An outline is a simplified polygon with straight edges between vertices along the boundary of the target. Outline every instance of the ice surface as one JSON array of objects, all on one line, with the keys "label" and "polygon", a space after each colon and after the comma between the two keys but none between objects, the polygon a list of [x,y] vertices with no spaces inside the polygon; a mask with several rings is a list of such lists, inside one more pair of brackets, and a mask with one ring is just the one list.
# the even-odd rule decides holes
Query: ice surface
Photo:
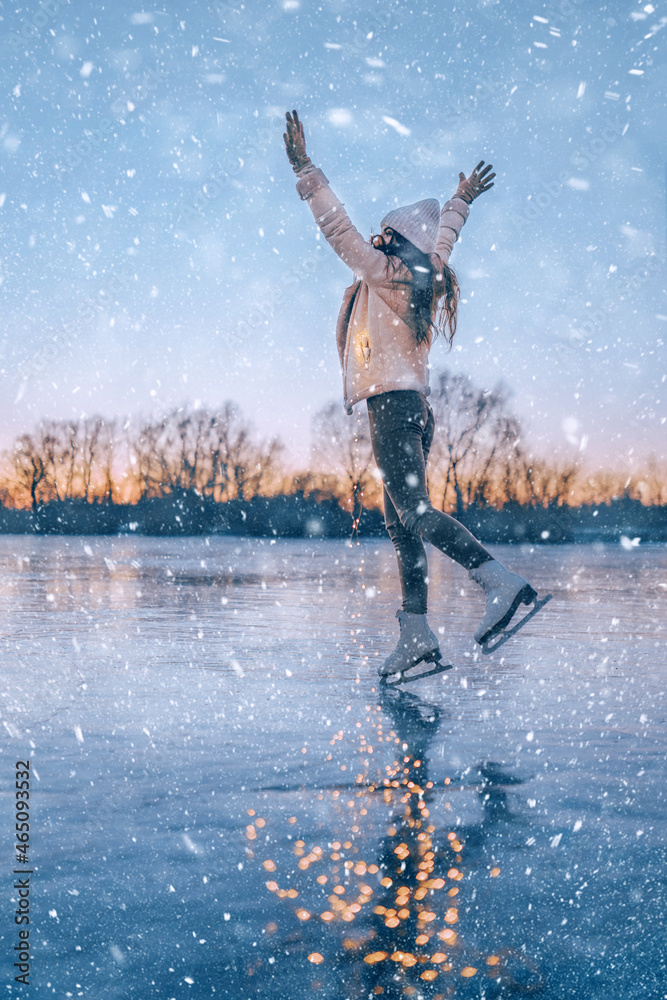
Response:
[{"label": "ice surface", "polygon": [[[395,642],[398,586],[390,543],[255,539],[33,538],[0,538],[0,636],[4,789],[17,758],[32,753],[32,829],[34,978],[41,996],[270,998],[401,996],[501,997],[542,984],[542,998],[660,997],[664,994],[665,821],[665,592],[667,560],[663,546],[499,547],[498,555],[554,599],[501,653],[481,657],[470,638],[483,606],[465,572],[430,550],[431,627],[445,627],[440,646],[455,668],[403,691],[380,691],[373,671]],[[11,982],[12,924],[3,922],[0,954],[6,982]]]}]

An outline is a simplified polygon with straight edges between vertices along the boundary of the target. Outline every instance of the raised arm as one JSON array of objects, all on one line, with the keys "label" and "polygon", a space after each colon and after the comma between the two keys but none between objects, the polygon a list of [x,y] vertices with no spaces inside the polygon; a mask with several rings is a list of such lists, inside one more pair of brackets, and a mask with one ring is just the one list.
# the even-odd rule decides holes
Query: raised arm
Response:
[{"label": "raised arm", "polygon": [[457,195],[445,203],[441,210],[439,228],[436,245],[435,253],[444,263],[448,263],[454,245],[469,214],[469,206]]},{"label": "raised arm", "polygon": [[452,249],[468,216],[470,203],[482,193],[493,187],[493,180],[495,173],[488,174],[492,168],[490,164],[484,167],[484,161],[480,161],[467,179],[463,172],[459,172],[459,183],[456,193],[442,208],[440,218],[440,225],[437,240],[435,253],[443,262],[448,263]]},{"label": "raised arm", "polygon": [[313,165],[306,153],[303,126],[296,111],[286,113],[286,132],[283,136],[288,157],[298,178],[297,191],[301,199],[308,202],[314,217],[325,238],[340,258],[359,277],[371,284],[383,281],[387,271],[387,258],[385,254],[371,245],[353,225],[340,201],[332,190],[323,171]]}]

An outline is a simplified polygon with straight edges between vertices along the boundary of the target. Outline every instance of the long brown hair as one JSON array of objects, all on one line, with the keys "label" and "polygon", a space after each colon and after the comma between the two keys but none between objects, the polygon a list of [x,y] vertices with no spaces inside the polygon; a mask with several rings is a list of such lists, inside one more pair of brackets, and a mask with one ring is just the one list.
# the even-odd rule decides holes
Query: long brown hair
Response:
[{"label": "long brown hair", "polygon": [[457,325],[457,312],[460,290],[455,272],[444,261],[442,273],[436,270],[429,256],[394,230],[394,240],[387,246],[381,237],[373,237],[370,242],[389,257],[394,257],[408,268],[412,277],[409,325],[413,328],[417,344],[421,345],[425,341],[431,342],[440,334],[445,338],[451,348]]}]

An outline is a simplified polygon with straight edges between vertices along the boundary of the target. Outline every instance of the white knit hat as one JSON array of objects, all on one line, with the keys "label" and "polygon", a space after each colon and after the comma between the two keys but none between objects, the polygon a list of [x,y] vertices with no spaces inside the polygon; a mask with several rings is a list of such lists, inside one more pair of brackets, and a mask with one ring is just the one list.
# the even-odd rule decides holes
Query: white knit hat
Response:
[{"label": "white knit hat", "polygon": [[426,199],[416,203],[391,210],[382,220],[381,226],[386,226],[391,228],[415,245],[418,249],[427,254],[435,250],[439,227],[440,213],[440,207],[437,199]]}]

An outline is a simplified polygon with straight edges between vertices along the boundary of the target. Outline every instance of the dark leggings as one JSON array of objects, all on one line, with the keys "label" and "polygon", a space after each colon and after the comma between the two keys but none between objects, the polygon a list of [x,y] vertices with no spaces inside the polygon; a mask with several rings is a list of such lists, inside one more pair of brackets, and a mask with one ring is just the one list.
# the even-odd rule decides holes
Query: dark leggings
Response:
[{"label": "dark leggings", "polygon": [[426,483],[426,465],[435,427],[432,409],[419,392],[412,390],[397,390],[373,396],[367,399],[371,439],[374,456],[382,477],[385,524],[396,550],[403,601],[403,611],[416,614],[425,614],[427,610],[427,559],[422,537],[470,571],[493,557],[458,520],[431,506]]}]

